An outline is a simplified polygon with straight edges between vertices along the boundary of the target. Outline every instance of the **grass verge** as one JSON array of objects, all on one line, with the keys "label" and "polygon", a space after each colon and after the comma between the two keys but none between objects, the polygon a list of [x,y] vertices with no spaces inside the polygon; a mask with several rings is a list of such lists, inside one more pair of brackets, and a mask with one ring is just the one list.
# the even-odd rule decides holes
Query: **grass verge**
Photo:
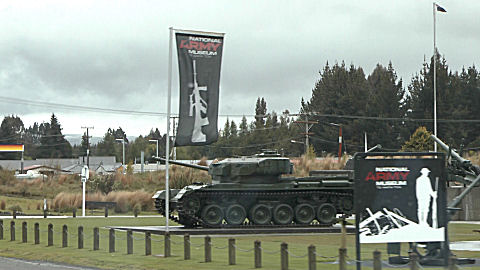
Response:
[{"label": "grass verge", "polygon": [[[340,242],[340,234],[323,234],[268,236],[259,235],[253,236],[235,236],[237,249],[236,256],[237,265],[228,266],[228,252],[226,248],[228,237],[212,237],[212,263],[204,263],[203,237],[192,237],[191,260],[183,261],[183,236],[172,236],[172,257],[163,258],[163,237],[156,235],[152,236],[152,256],[145,256],[144,234],[134,233],[134,254],[127,256],[126,243],[126,232],[116,231],[116,253],[108,253],[108,230],[103,227],[116,225],[129,226],[146,226],[163,225],[165,220],[161,217],[137,218],[77,218],[55,219],[16,219],[16,241],[10,241],[10,231],[4,230],[4,240],[0,240],[0,256],[14,257],[26,259],[41,260],[110,269],[253,269],[253,251],[247,252],[239,251],[251,249],[255,240],[260,240],[262,244],[262,269],[280,269],[280,256],[278,252],[282,242],[288,243],[289,252],[294,255],[289,257],[289,269],[308,269],[307,258],[295,258],[306,254],[308,246],[312,244],[316,246],[317,252],[318,269],[338,269],[338,264],[328,264],[335,261],[335,258],[324,258],[319,256],[333,257],[337,255]],[[471,232],[479,225],[463,224],[451,224],[450,229],[450,235],[451,241],[471,240],[480,240],[480,234]],[[373,250],[380,250],[386,260],[386,248],[384,244],[362,245],[362,259],[371,260]],[[94,227],[100,227],[100,250],[93,252],[93,241],[92,236]],[[81,224],[84,228],[84,249],[77,249],[77,228]],[[347,245],[349,260],[354,259],[354,235],[347,235]],[[54,247],[47,247],[47,227],[50,222],[54,228]],[[69,233],[68,240],[68,247],[62,248],[61,229],[62,225],[67,225]],[[40,245],[33,245],[33,228],[36,221],[40,226]],[[23,221],[27,221],[28,231],[28,243],[22,243],[21,226]],[[480,257],[480,252],[460,252],[454,252],[460,257],[467,257],[476,258]],[[4,220],[5,229],[9,229],[10,220]],[[407,248],[405,243],[403,246],[405,254]],[[354,269],[353,263],[348,269]],[[467,269],[480,269],[476,267]]]}]

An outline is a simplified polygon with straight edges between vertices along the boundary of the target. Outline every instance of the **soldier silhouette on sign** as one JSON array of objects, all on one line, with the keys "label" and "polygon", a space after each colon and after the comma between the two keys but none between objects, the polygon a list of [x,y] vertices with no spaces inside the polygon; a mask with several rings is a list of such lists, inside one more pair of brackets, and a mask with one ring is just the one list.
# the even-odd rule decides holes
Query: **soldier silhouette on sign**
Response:
[{"label": "soldier silhouette on sign", "polygon": [[[429,176],[430,170],[427,168],[423,168],[420,170],[421,174],[416,180],[416,193],[418,209],[418,221],[420,225],[424,225],[429,226],[427,222],[428,214],[429,214],[430,202],[431,198],[436,201],[437,196],[437,192],[432,189],[431,182]],[[432,216],[432,220],[437,218]]]}]

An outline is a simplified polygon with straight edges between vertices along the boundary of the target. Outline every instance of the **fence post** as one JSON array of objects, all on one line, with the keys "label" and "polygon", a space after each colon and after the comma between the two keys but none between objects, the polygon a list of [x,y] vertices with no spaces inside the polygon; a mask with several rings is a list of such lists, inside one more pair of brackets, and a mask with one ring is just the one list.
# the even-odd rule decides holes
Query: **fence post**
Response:
[{"label": "fence post", "polygon": [[115,252],[115,231],[112,227],[109,231],[109,252],[111,253]]},{"label": "fence post", "polygon": [[373,253],[373,269],[376,270],[380,270],[382,269],[381,256],[381,252],[377,250],[376,249]]},{"label": "fence post", "polygon": [[414,252],[409,252],[409,256],[410,262],[409,261],[410,269],[413,270],[418,270],[418,254],[417,254]]},{"label": "fence post", "polygon": [[347,268],[346,255],[347,257],[347,249],[345,248],[340,248],[339,251],[339,269],[342,270],[346,270]]},{"label": "fence post", "polygon": [[262,267],[262,263],[261,246],[261,242],[258,240],[257,239],[254,243],[254,267],[256,268],[260,268]]},{"label": "fence post", "polygon": [[151,233],[149,232],[145,232],[145,255],[147,256],[152,254],[151,249]]},{"label": "fence post", "polygon": [[48,224],[48,235],[47,246],[53,246],[53,226],[50,222],[50,224]]},{"label": "fence post", "polygon": [[40,243],[40,238],[39,223],[35,223],[34,226],[34,244],[36,244],[36,245]]},{"label": "fence post", "polygon": [[17,213],[17,211],[15,210],[11,211],[14,213],[12,213],[13,219],[16,219]]},{"label": "fence post", "polygon": [[210,236],[206,236],[204,240],[204,245],[205,249],[204,250],[205,262],[211,262],[211,240]]},{"label": "fence post", "polygon": [[68,232],[67,225],[63,225],[62,230],[62,247],[67,247],[68,245]]},{"label": "fence post", "polygon": [[131,230],[127,230],[126,236],[127,240],[127,254],[133,254],[133,234]]},{"label": "fence post", "polygon": [[168,232],[166,232],[164,236],[164,257],[170,257],[171,255],[171,248],[170,233]]},{"label": "fence post", "polygon": [[310,245],[308,248],[308,264],[309,270],[316,270],[316,247],[314,245]]},{"label": "fence post", "polygon": [[94,227],[93,230],[93,248],[94,252],[95,250],[99,250],[99,229],[98,227]]},{"label": "fence post", "polygon": [[22,222],[22,243],[27,243],[27,222],[23,221],[25,222]]},{"label": "fence post", "polygon": [[228,240],[228,257],[229,265],[235,265],[236,263],[236,256],[235,251],[236,253],[235,246],[235,239],[231,238],[229,239]]},{"label": "fence post", "polygon": [[15,241],[15,222],[13,221],[11,221],[10,226],[11,241]]},{"label": "fence post", "polygon": [[107,219],[108,215],[108,208],[109,207],[105,206],[105,216]]},{"label": "fence post", "polygon": [[79,226],[78,229],[78,249],[83,249],[84,245],[84,239],[83,230],[83,226]]},{"label": "fence post", "polygon": [[189,260],[190,258],[190,238],[189,234],[185,234],[184,237],[184,260]]},{"label": "fence post", "polygon": [[452,270],[456,270],[458,269],[456,265],[457,261],[457,260],[456,256],[451,255],[449,258],[448,266],[449,268],[447,269]]},{"label": "fence post", "polygon": [[281,270],[288,270],[288,244],[284,242],[281,245]]},{"label": "fence post", "polygon": [[4,234],[3,221],[4,220],[0,220],[0,240],[3,240],[4,239],[4,235],[2,234]]},{"label": "fence post", "polygon": [[76,208],[73,208],[72,211],[72,217],[75,218],[76,218]]}]

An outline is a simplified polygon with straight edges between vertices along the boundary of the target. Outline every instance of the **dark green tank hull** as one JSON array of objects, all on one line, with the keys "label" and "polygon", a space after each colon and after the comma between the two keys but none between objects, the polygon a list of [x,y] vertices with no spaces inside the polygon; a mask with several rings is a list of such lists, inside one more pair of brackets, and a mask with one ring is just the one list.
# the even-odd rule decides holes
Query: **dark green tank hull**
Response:
[{"label": "dark green tank hull", "polygon": [[[173,190],[169,207],[171,212],[168,218],[187,227],[216,227],[255,226],[302,226],[311,225],[328,226],[336,222],[337,215],[350,216],[353,210],[353,191],[351,183],[347,181],[335,181],[328,184],[320,182],[289,182],[279,185],[241,185],[241,186],[217,184],[190,186],[180,190]],[[165,200],[159,196],[155,197],[155,207],[161,214],[165,215]]]}]

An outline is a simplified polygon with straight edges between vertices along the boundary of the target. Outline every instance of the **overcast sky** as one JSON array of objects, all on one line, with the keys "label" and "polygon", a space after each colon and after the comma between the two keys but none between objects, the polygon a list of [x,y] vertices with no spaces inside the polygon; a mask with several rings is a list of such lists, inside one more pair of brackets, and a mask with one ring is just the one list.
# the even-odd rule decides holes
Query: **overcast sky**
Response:
[{"label": "overcast sky", "polygon": [[[301,98],[309,99],[314,85],[325,63],[346,62],[363,68],[366,74],[370,74],[377,63],[385,65],[390,61],[406,85],[421,68],[425,55],[428,59],[433,53],[433,26],[432,1],[423,0],[305,1],[123,1],[45,1],[12,1],[0,1],[0,113],[4,115],[19,114],[27,127],[34,122],[48,121],[52,111],[57,115],[62,125],[64,134],[82,134],[81,126],[94,126],[93,136],[102,136],[108,127],[116,128],[121,126],[129,136],[147,134],[151,128],[158,127],[165,133],[166,117],[158,115],[131,115],[118,113],[95,113],[51,107],[20,104],[4,98],[9,97],[70,105],[166,113],[168,44],[169,28],[200,30],[226,33],[221,75],[220,92],[219,127],[223,126],[226,117],[254,113],[255,102],[258,97],[266,98],[268,110],[298,112]],[[480,64],[480,1],[445,0],[440,3],[448,12],[437,14],[437,46],[453,70]],[[178,113],[178,69],[175,63],[172,99],[172,113]]]}]

